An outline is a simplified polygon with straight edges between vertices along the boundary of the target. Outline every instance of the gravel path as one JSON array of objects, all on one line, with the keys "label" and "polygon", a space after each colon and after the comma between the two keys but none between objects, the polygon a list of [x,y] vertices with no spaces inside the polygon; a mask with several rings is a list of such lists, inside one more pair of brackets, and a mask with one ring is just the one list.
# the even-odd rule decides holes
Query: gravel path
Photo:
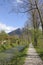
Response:
[{"label": "gravel path", "polygon": [[36,52],[36,51],[33,46],[32,43],[29,45],[29,50],[28,48],[26,59],[24,65],[43,65],[43,62]]}]

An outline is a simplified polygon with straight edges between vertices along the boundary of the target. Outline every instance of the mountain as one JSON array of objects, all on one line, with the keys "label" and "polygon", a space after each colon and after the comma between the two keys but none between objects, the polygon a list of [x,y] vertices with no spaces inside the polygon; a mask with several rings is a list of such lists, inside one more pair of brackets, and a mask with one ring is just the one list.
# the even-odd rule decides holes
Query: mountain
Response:
[{"label": "mountain", "polygon": [[21,35],[22,34],[22,30],[19,28],[7,34],[12,35]]}]

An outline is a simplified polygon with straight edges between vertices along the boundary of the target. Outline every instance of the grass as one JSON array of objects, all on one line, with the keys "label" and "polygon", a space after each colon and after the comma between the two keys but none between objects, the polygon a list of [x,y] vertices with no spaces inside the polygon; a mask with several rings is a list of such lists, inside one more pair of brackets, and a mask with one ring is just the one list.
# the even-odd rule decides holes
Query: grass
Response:
[{"label": "grass", "polygon": [[[10,65],[8,64],[13,65],[23,65],[25,60],[25,58],[27,51],[28,48],[26,47],[23,48],[25,49],[21,49],[23,50],[19,52],[17,48],[15,48],[15,52],[14,49],[10,50],[9,50],[6,52],[1,52],[0,55],[0,62],[1,64],[0,65],[4,65],[2,64],[6,65]],[[10,52],[11,51],[12,51],[14,52]]]},{"label": "grass", "polygon": [[26,46],[25,49],[18,53],[17,52],[17,56],[14,56],[11,61],[10,63],[13,64],[14,62],[14,65],[23,65],[25,60],[25,58],[27,51],[28,48]]},{"label": "grass", "polygon": [[41,48],[36,48],[37,51],[42,60],[43,60],[43,49],[42,48],[40,49]]},{"label": "grass", "polygon": [[0,44],[0,52],[2,52],[12,48],[18,46],[16,43],[8,44],[10,43],[6,44]]},{"label": "grass", "polygon": [[[40,30],[39,31],[37,31],[37,46],[34,46],[41,59],[43,60],[43,35],[42,35],[42,32]],[[32,43],[33,43],[33,46],[35,42],[34,42],[34,38],[35,36],[34,36],[34,31],[32,32],[33,33],[33,35],[32,35]],[[36,34],[35,35],[36,35]]]},{"label": "grass", "polygon": [[38,43],[36,49],[37,52],[43,61],[43,36],[42,36],[38,38]]}]

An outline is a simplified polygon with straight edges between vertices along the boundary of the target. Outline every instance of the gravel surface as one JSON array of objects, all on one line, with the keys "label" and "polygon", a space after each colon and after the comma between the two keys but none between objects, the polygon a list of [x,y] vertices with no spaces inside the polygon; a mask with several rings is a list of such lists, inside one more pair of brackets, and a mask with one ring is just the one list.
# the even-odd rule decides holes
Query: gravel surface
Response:
[{"label": "gravel surface", "polygon": [[24,65],[43,65],[43,62],[36,51],[32,44],[32,42],[29,46],[27,53],[27,54]]}]

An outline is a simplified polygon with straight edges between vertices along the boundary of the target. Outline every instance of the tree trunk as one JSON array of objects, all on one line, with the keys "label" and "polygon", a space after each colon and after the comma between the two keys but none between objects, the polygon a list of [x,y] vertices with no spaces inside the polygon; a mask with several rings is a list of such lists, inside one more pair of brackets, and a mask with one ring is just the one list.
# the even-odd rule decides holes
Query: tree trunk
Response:
[{"label": "tree trunk", "polygon": [[34,37],[34,46],[37,46],[37,39],[38,38]]},{"label": "tree trunk", "polygon": [[43,23],[42,25],[42,36],[43,34]]},{"label": "tree trunk", "polygon": [[41,24],[42,28],[42,35],[43,33],[43,22],[40,11],[37,5],[36,0],[35,2],[36,8],[38,12]]}]

